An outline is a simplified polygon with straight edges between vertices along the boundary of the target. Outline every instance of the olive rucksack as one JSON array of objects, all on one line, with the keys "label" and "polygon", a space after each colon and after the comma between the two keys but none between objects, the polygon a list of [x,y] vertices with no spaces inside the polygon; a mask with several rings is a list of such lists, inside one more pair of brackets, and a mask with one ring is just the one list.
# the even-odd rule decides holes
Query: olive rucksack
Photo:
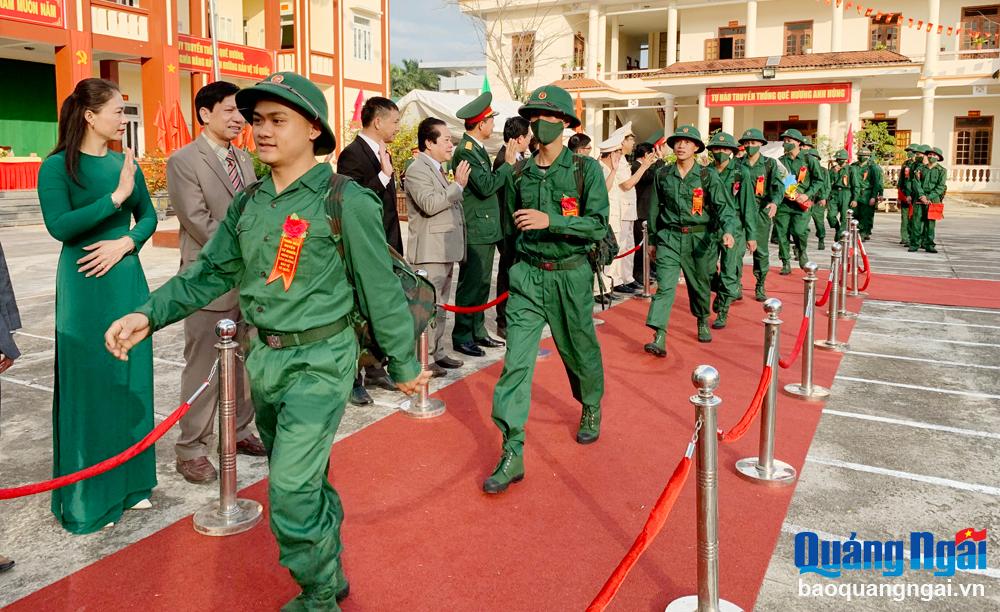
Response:
[{"label": "olive rucksack", "polygon": [[[330,177],[325,195],[326,212],[339,255],[344,263],[348,281],[351,285],[355,307],[350,316],[361,348],[360,366],[376,365],[386,357],[373,336],[370,315],[363,310],[358,299],[352,269],[347,264],[342,236],[343,189],[353,179],[334,173]],[[436,292],[432,283],[424,276],[418,275],[403,257],[386,243],[394,273],[399,280],[414,323],[414,343],[434,319],[436,308]],[[241,215],[247,202],[259,188],[262,181],[257,181],[247,187],[237,202]]]}]

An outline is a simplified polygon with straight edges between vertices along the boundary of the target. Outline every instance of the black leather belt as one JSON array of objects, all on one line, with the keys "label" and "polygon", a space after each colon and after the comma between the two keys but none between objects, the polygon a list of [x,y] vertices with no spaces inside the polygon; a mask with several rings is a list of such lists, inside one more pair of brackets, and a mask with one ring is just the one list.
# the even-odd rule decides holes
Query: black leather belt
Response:
[{"label": "black leather belt", "polygon": [[523,255],[519,256],[520,260],[540,269],[548,271],[563,270],[568,270],[577,268],[587,262],[587,255],[576,255],[560,261],[546,261]]},{"label": "black leather belt", "polygon": [[688,234],[703,233],[707,231],[708,225],[678,226],[680,225],[671,225],[666,228],[671,231],[675,231],[684,234]]},{"label": "black leather belt", "polygon": [[299,332],[289,333],[259,329],[259,336],[267,346],[273,349],[280,349],[308,344],[327,339],[346,329],[349,325],[348,317],[344,316],[333,323]]}]

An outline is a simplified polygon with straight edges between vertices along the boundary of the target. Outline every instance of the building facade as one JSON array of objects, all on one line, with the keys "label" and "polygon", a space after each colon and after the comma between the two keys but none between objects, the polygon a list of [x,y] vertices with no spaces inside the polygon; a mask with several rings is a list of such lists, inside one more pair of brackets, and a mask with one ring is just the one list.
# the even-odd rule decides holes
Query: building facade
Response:
[{"label": "building facade", "polygon": [[564,87],[585,103],[585,131],[599,139],[628,119],[641,135],[684,123],[696,124],[704,135],[718,128],[737,134],[747,127],[760,127],[770,139],[791,126],[828,144],[826,149],[842,147],[849,129],[856,132],[867,122],[883,122],[899,146],[915,142],[942,147],[953,192],[1000,192],[1000,142],[995,133],[1000,104],[1000,5],[963,0],[863,0],[859,3],[840,0],[674,0],[569,2],[524,0],[473,0],[461,3],[464,11],[482,18],[485,31],[494,35],[494,44],[487,47],[488,71],[496,93],[503,95],[498,83],[520,78],[526,90],[552,82]]},{"label": "building facade", "polygon": [[[140,156],[155,148],[158,136],[157,115],[161,108],[166,117],[178,107],[188,129],[195,135],[199,129],[193,115],[193,94],[212,79],[212,55],[209,37],[208,0],[0,0],[0,80],[8,86],[0,101],[0,147],[17,158],[45,157],[55,144],[58,108],[80,79],[99,76],[119,83],[127,102],[126,114],[131,118],[124,143],[136,149]],[[386,95],[389,90],[388,0],[217,0],[220,77],[246,87],[277,70],[292,70],[308,76],[326,93],[333,125],[342,126],[351,119],[356,96]]]}]

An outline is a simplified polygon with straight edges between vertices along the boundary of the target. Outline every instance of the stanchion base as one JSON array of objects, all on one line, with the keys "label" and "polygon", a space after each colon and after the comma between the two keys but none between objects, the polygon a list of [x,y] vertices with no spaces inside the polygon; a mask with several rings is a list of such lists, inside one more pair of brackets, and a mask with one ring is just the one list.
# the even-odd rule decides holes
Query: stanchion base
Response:
[{"label": "stanchion base", "polygon": [[736,466],[737,474],[747,480],[771,486],[784,486],[794,484],[797,473],[794,467],[777,459],[773,460],[773,467],[770,475],[764,474],[758,467],[758,457],[749,457],[737,461]]},{"label": "stanchion base", "polygon": [[[699,609],[698,595],[691,595],[679,598],[670,603],[665,610],[665,612],[697,612]],[[742,608],[731,602],[720,599],[718,610],[721,612],[743,612]]]},{"label": "stanchion base", "polygon": [[436,417],[442,415],[446,409],[444,401],[434,398],[428,398],[423,406],[420,402],[419,398],[405,400],[401,403],[399,409],[405,414],[410,417],[418,419],[424,419]]},{"label": "stanchion base", "polygon": [[848,292],[846,297],[867,297],[869,294],[866,292],[860,292],[854,293]]},{"label": "stanchion base", "polygon": [[211,536],[227,536],[244,532],[254,527],[262,519],[262,505],[254,500],[237,499],[236,504],[238,511],[229,516],[224,516],[219,513],[219,501],[217,500],[203,507],[195,513],[193,518],[194,528],[200,534]]},{"label": "stanchion base", "polygon": [[837,314],[838,319],[842,319],[853,320],[858,318],[859,314],[854,312],[846,311],[839,311]]},{"label": "stanchion base", "polygon": [[536,359],[537,360],[545,359],[546,358],[550,356],[552,351],[548,349],[541,348],[538,352]]},{"label": "stanchion base", "polygon": [[830,394],[830,390],[824,387],[816,385],[812,385],[807,389],[800,383],[785,385],[784,390],[786,394],[808,400],[817,400],[827,398]]},{"label": "stanchion base", "polygon": [[604,324],[606,322],[602,319],[594,318],[593,321],[595,326],[599,326]]},{"label": "stanchion base", "polygon": [[837,342],[832,342],[828,340],[824,340],[820,341],[815,341],[814,346],[819,349],[840,352],[844,352],[848,350],[849,346],[847,343]]}]

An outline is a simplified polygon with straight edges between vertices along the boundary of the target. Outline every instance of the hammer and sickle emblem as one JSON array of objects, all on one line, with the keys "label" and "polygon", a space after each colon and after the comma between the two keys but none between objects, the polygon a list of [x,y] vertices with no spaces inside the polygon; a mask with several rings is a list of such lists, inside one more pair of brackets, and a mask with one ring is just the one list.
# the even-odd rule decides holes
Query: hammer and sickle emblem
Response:
[{"label": "hammer and sickle emblem", "polygon": [[80,50],[76,52],[77,64],[84,65],[88,63],[88,55],[86,51]]}]

